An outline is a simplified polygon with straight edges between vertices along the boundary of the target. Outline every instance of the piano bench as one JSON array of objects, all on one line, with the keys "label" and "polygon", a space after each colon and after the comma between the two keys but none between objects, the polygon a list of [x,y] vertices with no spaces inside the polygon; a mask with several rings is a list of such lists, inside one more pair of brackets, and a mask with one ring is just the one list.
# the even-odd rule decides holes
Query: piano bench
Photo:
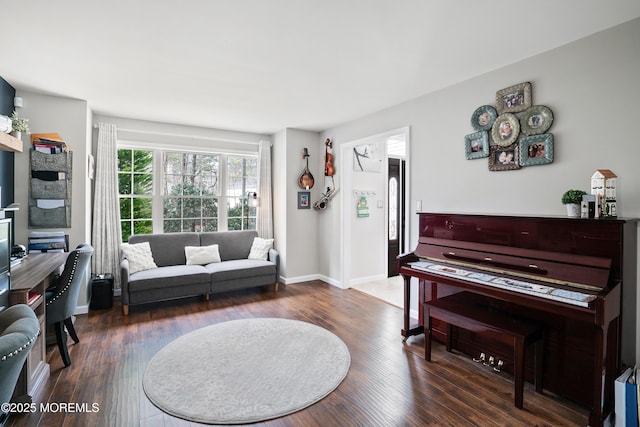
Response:
[{"label": "piano bench", "polygon": [[452,325],[479,334],[492,333],[492,337],[505,345],[511,345],[514,353],[514,374],[515,392],[514,401],[517,408],[523,409],[524,368],[525,350],[531,344],[535,344],[535,384],[536,392],[542,393],[542,385],[544,340],[544,328],[537,324],[512,317],[505,313],[490,311],[488,307],[478,304],[474,294],[467,292],[461,292],[424,303],[425,360],[431,361],[432,319],[437,319],[447,323],[446,349],[451,352],[451,339]]}]

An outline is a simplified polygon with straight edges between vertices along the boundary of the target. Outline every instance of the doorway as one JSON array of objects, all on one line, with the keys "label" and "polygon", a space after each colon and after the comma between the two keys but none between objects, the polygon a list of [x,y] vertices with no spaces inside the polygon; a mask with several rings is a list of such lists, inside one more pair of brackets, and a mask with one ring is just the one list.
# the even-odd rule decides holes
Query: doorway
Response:
[{"label": "doorway", "polygon": [[[358,289],[395,305],[402,305],[402,281],[397,271],[396,256],[405,252],[410,230],[405,218],[406,214],[409,210],[409,183],[406,177],[410,176],[407,160],[409,149],[409,128],[406,127],[346,143],[341,145],[341,158],[348,159],[353,158],[354,148],[361,148],[362,144],[379,146],[383,159],[383,166],[379,172],[365,174],[348,163],[343,169],[341,198],[342,264],[342,274],[341,287]],[[363,193],[364,189],[369,196],[369,218],[358,220],[354,214],[354,195]],[[368,223],[374,226],[365,231],[364,226]],[[381,223],[373,224],[379,215]],[[366,181],[362,181],[362,176],[366,176]]]},{"label": "doorway", "polygon": [[387,192],[388,196],[387,243],[387,277],[392,277],[397,276],[399,272],[396,259],[398,255],[405,251],[404,244],[405,222],[405,203],[406,201],[404,188],[405,178],[405,160],[398,158],[390,158],[388,160],[388,167]]}]

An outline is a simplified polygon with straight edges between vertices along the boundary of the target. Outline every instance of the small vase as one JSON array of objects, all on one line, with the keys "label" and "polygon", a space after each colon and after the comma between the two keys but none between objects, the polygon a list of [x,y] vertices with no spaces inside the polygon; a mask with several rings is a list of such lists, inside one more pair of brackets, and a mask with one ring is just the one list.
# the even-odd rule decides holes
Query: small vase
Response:
[{"label": "small vase", "polygon": [[17,131],[13,130],[11,133],[11,135],[18,139],[21,139],[21,131]]},{"label": "small vase", "polygon": [[579,217],[580,215],[580,205],[578,204],[567,204],[566,206],[567,212],[567,216],[570,217]]}]

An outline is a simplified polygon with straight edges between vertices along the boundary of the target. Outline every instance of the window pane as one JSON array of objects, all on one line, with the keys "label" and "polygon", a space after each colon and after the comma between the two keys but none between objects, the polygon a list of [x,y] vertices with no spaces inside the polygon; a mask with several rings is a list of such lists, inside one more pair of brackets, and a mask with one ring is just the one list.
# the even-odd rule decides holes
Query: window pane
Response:
[{"label": "window pane", "polygon": [[183,213],[183,217],[188,218],[201,218],[201,203],[199,198],[196,199],[192,198],[185,198],[183,204],[184,202]]},{"label": "window pane", "polygon": [[153,174],[133,174],[134,184],[134,194],[141,195],[152,195],[152,186]]},{"label": "window pane", "polygon": [[131,234],[131,225],[130,221],[122,221],[121,224],[122,241],[124,242],[128,242],[128,240]]},{"label": "window pane", "polygon": [[150,234],[153,232],[152,227],[152,221],[150,220],[147,220],[143,221],[134,221],[134,234]]},{"label": "window pane", "polygon": [[129,198],[121,198],[119,199],[120,209],[120,215],[121,219],[130,219],[131,217],[131,199]]},{"label": "window pane", "polygon": [[199,232],[201,227],[200,226],[200,219],[184,219],[182,225],[182,231],[195,232]]},{"label": "window pane", "polygon": [[152,198],[133,198],[133,206],[134,218],[139,219],[150,219],[152,216]]},{"label": "window pane", "polygon": [[164,153],[164,158],[163,164],[164,172],[168,174],[182,174],[182,153],[176,153],[170,152],[172,153]]},{"label": "window pane", "polygon": [[153,160],[152,156],[152,152],[148,151],[137,150],[133,152],[134,164],[134,172],[143,173],[152,173],[152,164]]},{"label": "window pane", "polygon": [[210,218],[218,216],[217,199],[207,198],[202,199],[202,214],[203,218]]},{"label": "window pane", "polygon": [[124,195],[132,194],[131,193],[131,175],[127,173],[120,173],[118,174],[119,186],[119,194]]},{"label": "window pane", "polygon": [[217,219],[210,219],[208,220],[204,220],[202,221],[203,227],[203,231],[208,231],[206,232],[213,231],[218,231],[218,223]]},{"label": "window pane", "polygon": [[131,150],[125,149],[118,149],[118,170],[125,172],[131,172],[132,168],[132,162],[131,160],[132,154]]},{"label": "window pane", "polygon": [[174,232],[178,232],[182,231],[181,228],[181,221],[179,220],[165,220],[163,223],[163,232],[167,233]]},{"label": "window pane", "polygon": [[389,232],[388,240],[398,240],[398,220],[397,222],[398,214],[398,180],[393,176],[389,181],[389,224],[388,228]]},{"label": "window pane", "polygon": [[163,189],[164,187],[163,195],[182,195],[182,175],[165,174],[163,177]]},{"label": "window pane", "polygon": [[182,199],[178,198],[165,198],[164,201],[163,218],[180,218],[182,215]]}]

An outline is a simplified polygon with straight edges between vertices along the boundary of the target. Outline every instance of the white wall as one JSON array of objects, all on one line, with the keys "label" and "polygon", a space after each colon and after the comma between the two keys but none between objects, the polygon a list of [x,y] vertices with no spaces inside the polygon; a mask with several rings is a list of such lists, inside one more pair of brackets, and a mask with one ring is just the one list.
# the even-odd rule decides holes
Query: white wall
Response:
[{"label": "white wall", "polygon": [[[30,133],[58,133],[69,145],[73,153],[71,228],[51,229],[46,230],[64,231],[69,237],[70,250],[84,242],[90,242],[90,201],[91,187],[88,178],[88,156],[91,152],[90,123],[91,116],[86,101],[38,94],[18,89],[17,95],[23,98],[24,105],[20,111],[21,116],[29,118]],[[30,152],[30,137],[23,134],[24,152],[15,154],[15,201],[20,204],[21,209],[15,213],[15,242],[27,244],[29,231],[28,227],[29,185],[30,170],[29,166]],[[78,298],[78,312],[86,311],[87,299],[86,288],[82,288]],[[44,229],[33,229],[36,231]]]},{"label": "white wall", "polygon": [[[640,56],[637,44],[640,39],[640,19],[630,22],[411,101],[325,131],[322,136],[332,138],[335,146],[404,126],[411,127],[410,158],[410,206],[415,207],[417,200],[423,200],[423,211],[501,214],[564,215],[564,207],[560,202],[561,195],[568,188],[589,189],[589,178],[596,168],[612,169],[618,176],[618,214],[622,217],[640,217],[640,173],[638,166],[640,151],[638,118],[640,114],[640,85],[637,78],[640,67]],[[525,81],[533,83],[533,105],[547,105],[554,112],[554,123],[550,130],[555,139],[555,158],[552,164],[511,171],[492,172],[488,170],[487,159],[465,160],[463,138],[473,131],[469,119],[477,107],[487,104],[494,104],[496,91]],[[335,226],[322,235],[319,265],[323,274],[340,281],[340,261],[331,255],[339,252],[341,237]],[[636,314],[634,309],[625,311],[624,328],[635,335]],[[417,216],[410,214],[411,250],[417,243]],[[625,299],[637,300],[634,283],[625,286]]]}]

